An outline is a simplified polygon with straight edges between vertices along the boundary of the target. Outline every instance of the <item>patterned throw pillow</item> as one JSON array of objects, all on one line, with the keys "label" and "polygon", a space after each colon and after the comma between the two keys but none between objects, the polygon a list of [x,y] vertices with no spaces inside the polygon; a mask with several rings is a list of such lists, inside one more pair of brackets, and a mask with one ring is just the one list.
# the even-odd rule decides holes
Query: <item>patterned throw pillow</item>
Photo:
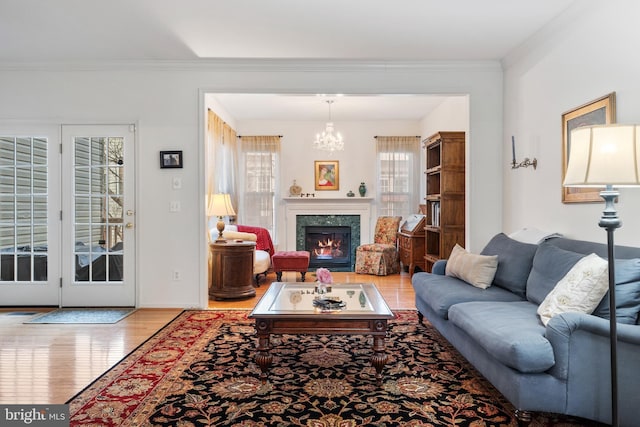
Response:
[{"label": "patterned throw pillow", "polygon": [[486,289],[491,286],[498,266],[498,255],[478,255],[469,253],[463,248],[460,245],[456,244],[446,264],[445,274],[449,276],[456,277],[478,288]]},{"label": "patterned throw pillow", "polygon": [[595,254],[591,254],[579,260],[557,284],[541,303],[537,310],[542,322],[545,326],[552,317],[558,314],[568,312],[577,312],[591,314],[599,304],[608,289],[608,262]]}]

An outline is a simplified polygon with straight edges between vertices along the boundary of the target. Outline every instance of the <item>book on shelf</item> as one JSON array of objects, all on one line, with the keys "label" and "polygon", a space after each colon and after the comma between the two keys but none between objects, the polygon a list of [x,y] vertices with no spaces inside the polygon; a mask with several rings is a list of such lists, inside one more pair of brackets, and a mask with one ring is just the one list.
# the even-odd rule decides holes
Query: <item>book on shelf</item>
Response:
[{"label": "book on shelf", "polygon": [[433,202],[431,205],[431,225],[434,227],[439,227],[440,225],[440,202]]}]

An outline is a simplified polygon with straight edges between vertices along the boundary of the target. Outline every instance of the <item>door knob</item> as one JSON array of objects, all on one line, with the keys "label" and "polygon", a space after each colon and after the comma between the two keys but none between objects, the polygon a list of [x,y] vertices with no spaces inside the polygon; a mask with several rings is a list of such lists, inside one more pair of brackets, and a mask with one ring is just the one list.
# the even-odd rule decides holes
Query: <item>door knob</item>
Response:
[{"label": "door knob", "polygon": [[132,216],[134,215],[134,211],[132,210],[127,210],[126,213],[127,216]]},{"label": "door knob", "polygon": [[125,227],[128,229],[130,229],[134,227],[134,224],[130,222],[126,223]]}]

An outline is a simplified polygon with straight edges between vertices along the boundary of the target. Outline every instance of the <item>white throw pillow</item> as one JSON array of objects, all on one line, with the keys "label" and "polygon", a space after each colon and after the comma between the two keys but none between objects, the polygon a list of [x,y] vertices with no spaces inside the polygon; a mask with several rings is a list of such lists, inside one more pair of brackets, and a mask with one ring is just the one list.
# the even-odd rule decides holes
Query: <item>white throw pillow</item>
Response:
[{"label": "white throw pillow", "polygon": [[608,290],[608,262],[595,254],[590,254],[577,262],[571,269],[556,285],[539,306],[537,310],[542,322],[545,326],[552,317],[558,314],[568,312],[577,312],[591,314],[596,308]]},{"label": "white throw pillow", "polygon": [[446,263],[445,274],[449,276],[456,277],[476,287],[485,289],[491,286],[498,266],[498,255],[478,255],[469,253],[463,248],[460,245],[456,244],[452,251],[450,256]]}]

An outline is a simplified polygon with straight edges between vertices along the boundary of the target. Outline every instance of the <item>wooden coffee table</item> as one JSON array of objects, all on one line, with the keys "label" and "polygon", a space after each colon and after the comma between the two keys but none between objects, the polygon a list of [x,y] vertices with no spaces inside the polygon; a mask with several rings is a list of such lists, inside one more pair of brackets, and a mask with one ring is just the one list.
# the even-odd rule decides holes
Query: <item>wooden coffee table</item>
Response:
[{"label": "wooden coffee table", "polygon": [[385,339],[387,332],[387,321],[395,317],[373,283],[356,283],[334,284],[325,296],[345,302],[345,308],[326,310],[314,307],[313,300],[321,297],[316,291],[315,284],[274,282],[256,305],[248,318],[254,319],[258,340],[255,360],[261,370],[261,380],[266,382],[273,357],[270,352],[270,334],[281,334],[348,335],[359,334],[373,336],[373,354],[370,360],[376,371],[376,382],[381,385],[383,368],[389,356],[385,353]]}]

